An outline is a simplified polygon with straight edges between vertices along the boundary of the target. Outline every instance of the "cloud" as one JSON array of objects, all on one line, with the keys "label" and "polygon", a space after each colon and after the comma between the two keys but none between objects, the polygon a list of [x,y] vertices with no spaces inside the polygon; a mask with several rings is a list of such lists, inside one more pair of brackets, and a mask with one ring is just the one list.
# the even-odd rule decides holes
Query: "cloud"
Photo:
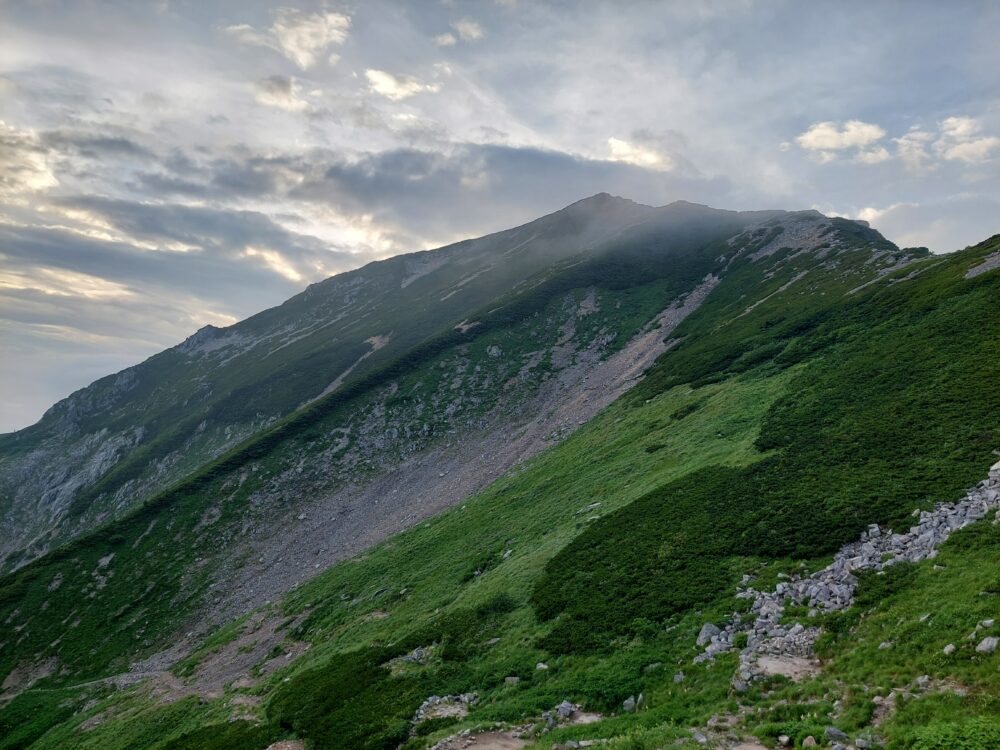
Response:
[{"label": "cloud", "polygon": [[[982,135],[983,125],[976,117],[953,116],[940,121],[937,135],[917,127],[891,141],[896,145],[895,154],[909,170],[917,172],[934,168],[935,160],[958,161],[968,164],[980,164],[990,160],[994,151],[1000,149],[1000,137]],[[832,121],[817,123],[795,138],[800,147],[811,152],[818,163],[828,163],[837,159],[841,151],[854,149],[853,161],[863,164],[878,164],[893,158],[888,149],[878,143],[887,133],[880,126],[852,119],[841,126]]]},{"label": "cloud", "polygon": [[[283,254],[293,263],[306,267],[329,260],[334,261],[338,255],[316,238],[289,231],[264,214],[256,211],[224,209],[180,204],[157,204],[90,196],[77,196],[53,200],[54,206],[103,227],[109,227],[132,243],[158,250],[172,250],[182,248],[221,255],[237,260],[247,256],[246,249],[267,247]],[[350,256],[340,253],[340,260],[348,260]],[[341,264],[330,262],[331,267]]]},{"label": "cloud", "polygon": [[877,164],[891,159],[892,157],[886,148],[882,146],[876,146],[874,148],[859,150],[854,158],[855,161],[864,164]]},{"label": "cloud", "polygon": [[795,139],[802,149],[814,151],[834,151],[853,148],[865,147],[883,138],[886,134],[885,130],[877,125],[857,120],[849,120],[841,126],[833,121],[820,122],[813,125]]},{"label": "cloud", "polygon": [[945,160],[960,161],[970,164],[977,164],[987,161],[994,150],[1000,148],[1000,138],[992,136],[980,136],[982,125],[976,118],[952,116],[940,122],[940,136],[933,146],[934,150]]},{"label": "cloud", "polygon": [[450,33],[444,33],[434,37],[434,43],[441,47],[454,46],[457,41],[455,36]]},{"label": "cloud", "polygon": [[255,99],[258,103],[292,112],[303,112],[310,108],[309,103],[300,97],[301,86],[294,78],[278,75],[273,75],[255,82]]},{"label": "cloud", "polygon": [[714,201],[731,190],[728,181],[655,170],[622,161],[592,159],[544,149],[493,144],[466,144],[455,145],[446,152],[406,148],[366,154],[354,159],[333,158],[323,162],[323,155],[313,154],[310,160],[313,168],[289,194],[289,199],[331,206],[343,214],[370,217],[371,223],[397,235],[398,250],[413,250],[502,229],[560,208],[584,196],[606,190],[657,205],[680,199]]},{"label": "cloud", "polygon": [[440,91],[440,84],[426,84],[413,77],[398,77],[382,70],[368,68],[365,74],[370,90],[393,101],[399,101],[423,92],[434,93]]},{"label": "cloud", "polygon": [[921,171],[929,167],[932,158],[926,147],[933,137],[931,133],[918,129],[912,129],[902,136],[893,140],[897,147],[897,154],[906,167],[913,171]]},{"label": "cloud", "polygon": [[833,121],[820,122],[813,125],[794,139],[801,148],[812,153],[814,159],[822,164],[837,160],[839,152],[851,149],[855,150],[853,161],[864,164],[876,164],[892,158],[884,147],[874,145],[886,136],[886,131],[878,125],[857,120],[850,120],[841,125]]},{"label": "cloud", "polygon": [[115,158],[148,158],[153,156],[152,151],[131,138],[123,135],[110,135],[105,132],[95,132],[84,129],[57,129],[40,134],[40,142],[47,148],[64,152],[73,152],[81,156],[93,159],[108,157]]},{"label": "cloud", "polygon": [[272,12],[273,23],[268,30],[260,31],[247,24],[234,25],[225,28],[225,32],[243,43],[270,48],[282,54],[303,70],[309,69],[315,65],[329,46],[342,44],[346,40],[351,24],[351,18],[343,13],[330,12],[310,13],[294,8],[279,8]]},{"label": "cloud", "polygon": [[49,153],[35,132],[30,130],[21,130],[7,124],[0,120],[0,195],[10,200],[24,200],[24,194],[43,190],[56,186],[58,181],[52,167]]},{"label": "cloud", "polygon": [[901,202],[888,205],[882,208],[867,207],[857,212],[857,217],[870,222],[872,226],[901,246],[926,246],[937,252],[948,252],[975,244],[1000,231],[1000,199],[993,196],[970,194],[956,196],[947,200],[919,202]]},{"label": "cloud", "polygon": [[669,156],[648,145],[642,145],[610,136],[607,141],[611,161],[622,162],[650,169],[667,171],[673,168],[674,164]]},{"label": "cloud", "polygon": [[[999,197],[998,112],[981,93],[997,90],[996,51],[981,30],[994,27],[998,12],[982,3],[951,4],[945,13],[931,3],[876,3],[834,15],[812,5],[791,17],[773,4],[713,0],[707,3],[594,3],[586,13],[564,14],[559,3],[537,0],[507,11],[496,4],[401,3],[251,2],[173,4],[165,16],[139,2],[118,13],[109,3],[63,3],[56,24],[44,3],[18,3],[0,24],[0,109],[7,124],[0,135],[0,269],[52,290],[59,285],[38,268],[73,270],[135,290],[135,297],[113,298],[102,311],[94,301],[25,289],[5,291],[3,314],[23,321],[18,340],[87,341],[136,358],[149,350],[140,330],[170,323],[180,338],[213,315],[245,315],[287,297],[308,280],[379,257],[507,227],[602,190],[656,205],[682,198],[729,208],[829,206],[885,207],[911,201],[923,208],[888,212],[893,239],[908,238],[907,223],[945,249],[994,231],[995,206],[980,202],[985,219],[944,199],[972,190]],[[12,384],[0,409],[16,398],[15,357],[0,353],[0,383]],[[129,208],[83,204],[79,195],[124,201]],[[73,360],[50,349],[54,370]],[[463,29],[450,24],[467,16],[477,25]],[[99,375],[121,364],[111,354]],[[437,66],[453,56],[450,73]],[[119,327],[131,316],[136,330]]]},{"label": "cloud", "polygon": [[484,32],[480,24],[472,19],[465,18],[452,22],[450,25],[463,41],[476,41],[484,37]]},{"label": "cloud", "polygon": [[86,299],[105,300],[135,297],[135,292],[125,285],[98,276],[67,270],[41,267],[36,269],[34,274],[15,269],[0,270],[0,290],[33,290],[46,295],[61,297],[81,297]]}]

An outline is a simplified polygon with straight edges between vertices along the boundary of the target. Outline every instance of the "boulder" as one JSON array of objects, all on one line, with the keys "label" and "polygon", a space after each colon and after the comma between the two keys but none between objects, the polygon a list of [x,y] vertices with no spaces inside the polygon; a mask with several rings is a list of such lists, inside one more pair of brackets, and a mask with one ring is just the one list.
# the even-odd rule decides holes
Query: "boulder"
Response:
[{"label": "boulder", "polygon": [[805,738],[802,743],[802,748],[813,748],[818,747],[818,743],[814,737],[810,735]]},{"label": "boulder", "polygon": [[1000,638],[994,637],[987,637],[982,639],[976,647],[976,652],[986,654],[990,654],[996,651],[998,644],[1000,644]]},{"label": "boulder", "polygon": [[565,700],[557,705],[555,710],[557,715],[561,718],[566,719],[570,718],[575,712],[575,706],[568,701]]},{"label": "boulder", "polygon": [[832,743],[837,742],[845,743],[850,741],[850,737],[844,732],[835,727],[825,727],[824,733],[828,741]]},{"label": "boulder", "polygon": [[631,713],[635,711],[637,703],[634,696],[630,696],[630,697],[624,700],[622,705],[623,711],[627,713]]},{"label": "boulder", "polygon": [[957,647],[952,643],[948,643],[943,649],[943,653],[946,655],[950,655],[955,653]]},{"label": "boulder", "polygon": [[721,631],[718,627],[711,623],[705,623],[702,627],[697,638],[696,642],[698,646],[704,646],[711,642],[712,638],[720,634]]}]

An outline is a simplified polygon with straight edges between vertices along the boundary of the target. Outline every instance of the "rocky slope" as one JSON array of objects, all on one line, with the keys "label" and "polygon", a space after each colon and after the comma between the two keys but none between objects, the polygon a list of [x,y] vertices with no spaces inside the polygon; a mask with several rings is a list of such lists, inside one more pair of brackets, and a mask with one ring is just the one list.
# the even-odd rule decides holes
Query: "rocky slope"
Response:
[{"label": "rocky slope", "polygon": [[116,375],[102,379],[53,406],[37,425],[0,438],[0,561],[0,569],[16,567],[64,540],[110,520],[229,448],[308,403],[405,355],[422,341],[460,325],[470,325],[478,311],[499,303],[505,296],[539,283],[565,262],[599,256],[625,236],[655,235],[669,253],[669,244],[704,243],[726,236],[771,214],[723,212],[683,202],[657,209],[601,194],[518,228],[432,251],[395,257],[318,283],[282,305],[227,328],[206,327],[182,343]]},{"label": "rocky slope", "polygon": [[[972,489],[1000,450],[997,285],[997,238],[945,259],[900,250],[861,224],[803,212],[758,216],[746,226],[658,242],[664,227],[641,224],[620,233],[604,251],[559,264],[419,345],[398,362],[348,380],[125,516],[0,579],[0,673],[5,674],[0,747],[309,748],[544,747],[660,748],[668,745],[752,748],[820,744],[934,749],[992,731],[990,696],[1000,687],[992,654],[979,649],[993,614],[1000,549],[992,483]],[[918,529],[898,535],[914,511],[923,512]]]}]

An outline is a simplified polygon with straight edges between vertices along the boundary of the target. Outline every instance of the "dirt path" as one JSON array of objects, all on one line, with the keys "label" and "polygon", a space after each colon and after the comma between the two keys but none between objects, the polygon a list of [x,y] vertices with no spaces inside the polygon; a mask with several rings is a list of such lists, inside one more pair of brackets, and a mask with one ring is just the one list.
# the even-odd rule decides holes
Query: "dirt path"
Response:
[{"label": "dirt path", "polygon": [[803,657],[762,655],[757,659],[757,666],[764,675],[784,676],[795,682],[799,682],[816,675],[822,669],[818,660]]},{"label": "dirt path", "polygon": [[480,733],[471,733],[467,735],[460,734],[445,739],[434,745],[432,750],[464,750],[473,746],[477,750],[520,750],[530,743],[526,740],[517,736],[514,730],[495,731]]}]

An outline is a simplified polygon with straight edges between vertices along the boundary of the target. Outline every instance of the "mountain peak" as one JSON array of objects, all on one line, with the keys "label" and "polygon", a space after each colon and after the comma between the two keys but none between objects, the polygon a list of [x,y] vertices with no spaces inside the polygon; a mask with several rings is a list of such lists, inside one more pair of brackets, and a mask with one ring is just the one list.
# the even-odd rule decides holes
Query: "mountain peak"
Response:
[{"label": "mountain peak", "polygon": [[600,192],[593,195],[575,202],[566,207],[567,209],[582,208],[601,210],[611,207],[638,207],[644,205],[624,197],[613,195],[607,192]]}]

